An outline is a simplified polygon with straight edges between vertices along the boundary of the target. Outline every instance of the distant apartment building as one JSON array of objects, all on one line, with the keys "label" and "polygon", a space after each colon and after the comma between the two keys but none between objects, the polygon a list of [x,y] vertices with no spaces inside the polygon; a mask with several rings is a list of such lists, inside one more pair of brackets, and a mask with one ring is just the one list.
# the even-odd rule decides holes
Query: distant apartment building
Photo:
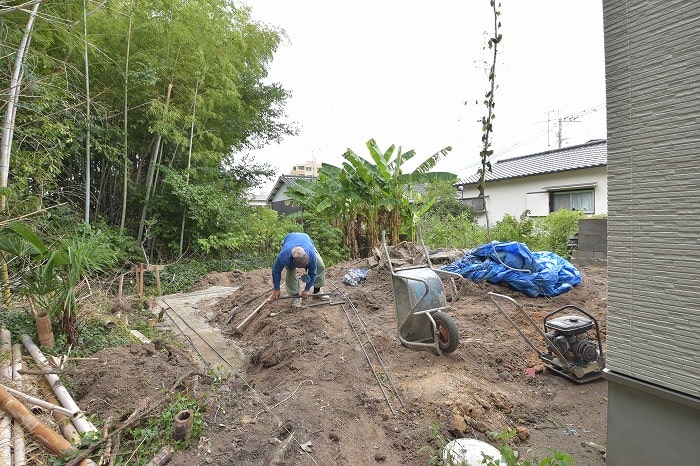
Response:
[{"label": "distant apartment building", "polygon": [[305,163],[294,165],[288,175],[297,176],[317,176],[318,168],[320,164],[314,161],[306,161]]}]

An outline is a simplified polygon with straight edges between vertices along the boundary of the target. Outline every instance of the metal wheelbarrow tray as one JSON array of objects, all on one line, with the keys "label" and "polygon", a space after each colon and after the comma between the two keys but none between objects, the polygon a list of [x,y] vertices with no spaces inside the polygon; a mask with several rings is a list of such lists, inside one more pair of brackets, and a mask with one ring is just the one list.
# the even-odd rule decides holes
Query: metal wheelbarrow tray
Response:
[{"label": "metal wheelbarrow tray", "polygon": [[391,260],[386,243],[383,238],[383,244],[392,278],[392,282],[399,339],[404,346],[411,348],[433,348],[438,355],[450,353],[456,350],[459,342],[459,332],[453,320],[446,312],[449,308],[446,299],[443,282],[435,271],[428,266],[413,266],[394,269]]}]

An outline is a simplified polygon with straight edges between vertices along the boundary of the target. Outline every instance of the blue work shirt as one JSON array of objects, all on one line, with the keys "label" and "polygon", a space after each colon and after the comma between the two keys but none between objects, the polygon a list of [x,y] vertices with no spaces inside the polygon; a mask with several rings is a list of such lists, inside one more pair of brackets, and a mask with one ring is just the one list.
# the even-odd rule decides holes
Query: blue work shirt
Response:
[{"label": "blue work shirt", "polygon": [[286,235],[283,241],[281,250],[274,263],[272,269],[272,277],[274,290],[280,290],[281,284],[281,273],[283,268],[295,268],[297,267],[292,256],[292,249],[298,246],[302,247],[306,253],[309,259],[308,264],[304,267],[309,275],[309,280],[304,289],[308,292],[314,284],[317,273],[316,268],[317,264],[315,247],[312,240],[306,233],[297,232],[293,232]]}]

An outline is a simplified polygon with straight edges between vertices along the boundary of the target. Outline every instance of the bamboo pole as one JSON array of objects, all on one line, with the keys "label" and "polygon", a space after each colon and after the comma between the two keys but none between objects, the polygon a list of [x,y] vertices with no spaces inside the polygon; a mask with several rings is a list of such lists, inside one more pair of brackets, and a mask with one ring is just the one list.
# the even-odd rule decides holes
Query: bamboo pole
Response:
[{"label": "bamboo pole", "polygon": [[[14,466],[24,466],[26,463],[26,447],[24,429],[20,422],[14,422],[12,428],[12,434],[13,440],[12,442]],[[12,378],[21,388],[22,382],[22,377],[21,373],[22,363],[22,350],[21,344],[17,343],[12,345]]]},{"label": "bamboo pole", "polygon": [[[188,157],[185,184],[188,187],[189,183],[193,143],[196,112],[196,108],[199,85],[199,79],[196,84],[194,96],[192,118],[190,133],[188,152]],[[184,234],[187,210],[185,206],[183,213],[181,226],[178,257],[181,258],[183,251]]]},{"label": "bamboo pole", "polygon": [[[132,24],[132,12],[130,9],[128,18],[129,18],[127,37],[125,66],[124,79],[124,114],[123,129],[124,139],[123,143],[124,151],[123,159],[122,194],[122,208],[120,224],[120,230],[123,234],[125,230],[125,222],[127,206],[128,178],[128,113],[129,109],[128,104],[129,78],[129,67]],[[121,292],[123,281],[123,274],[120,278],[120,292],[119,296],[121,297]]]},{"label": "bamboo pole", "polygon": [[[9,88],[2,128],[0,135],[0,189],[8,187],[9,170],[11,155],[11,150],[15,127],[16,109],[19,99],[26,53],[30,45],[32,31],[41,0],[34,4],[16,55],[12,73],[9,84]],[[9,284],[9,272],[7,262],[2,257],[1,261],[0,272],[3,287],[2,291],[3,299],[8,308],[11,304],[11,294]],[[4,193],[0,197],[0,211],[5,212],[7,205],[6,197]]]},{"label": "bamboo pole", "polygon": [[87,0],[83,0],[83,34],[84,56],[85,98],[86,109],[85,118],[85,201],[84,224],[90,224],[91,197],[91,112],[91,101],[88,52],[87,25]]},{"label": "bamboo pole", "polygon": [[243,327],[257,314],[264,305],[270,301],[269,297],[264,301],[243,321],[235,328],[235,333],[239,333],[242,332]]},{"label": "bamboo pole", "polygon": [[[16,107],[19,101],[20,89],[26,53],[29,47],[31,40],[31,35],[40,1],[34,4],[21,41],[15,57],[15,60],[9,85],[9,96],[6,102],[6,106],[0,142],[0,188],[6,188],[9,176],[10,156],[15,125]],[[0,210],[5,210],[6,206],[6,199],[4,193],[0,198]]]},{"label": "bamboo pole", "polygon": [[43,311],[36,315],[35,320],[39,342],[43,346],[49,348],[54,348],[55,344],[54,333],[53,335],[51,320],[50,315],[46,312]]},{"label": "bamboo pole", "polygon": [[[44,376],[59,400],[62,406],[70,410],[75,410],[80,411],[80,409],[68,392],[56,374],[45,373]],[[40,368],[45,371],[49,371],[52,369],[44,356],[28,334],[23,334],[20,338],[22,342]],[[78,431],[82,434],[88,432],[95,432],[97,429],[89,421],[81,411],[77,416],[73,417],[72,421]]]},{"label": "bamboo pole", "polygon": [[161,449],[156,456],[152,458],[146,466],[161,466],[167,464],[171,458],[174,452],[174,448],[170,445],[167,445]]},{"label": "bamboo pole", "polygon": [[0,384],[0,388],[2,388],[21,401],[52,411],[58,412],[64,415],[72,418],[80,414],[80,410],[73,410],[67,409],[57,404],[54,404],[46,401],[26,394],[20,391],[4,385],[5,384]]},{"label": "bamboo pole", "polygon": [[[70,417],[58,411],[53,411],[52,415],[64,437],[72,444],[76,446],[80,445],[81,439],[80,434],[72,423]],[[39,382],[40,387],[47,401],[53,404],[58,404],[59,402],[45,378],[41,378]]]},{"label": "bamboo pole", "polygon": [[[143,238],[148,206],[150,201],[152,188],[155,183],[155,177],[154,177],[156,165],[161,147],[162,136],[159,132],[156,136],[156,142],[154,146],[154,150],[149,163],[145,189],[145,199],[144,199],[137,237],[137,242],[141,247]],[[164,114],[161,119],[165,119],[165,114],[168,110],[170,100],[173,86],[172,83],[168,84],[165,104],[164,109]]]},{"label": "bamboo pole", "polygon": [[136,266],[137,284],[138,294],[140,298],[143,298],[144,294],[143,280],[144,264],[139,262]]},{"label": "bamboo pole", "polygon": [[17,343],[12,345],[11,351],[12,353],[12,379],[16,381],[21,383],[22,377],[22,372],[21,374],[22,366],[22,353],[21,344]]},{"label": "bamboo pole", "polygon": [[18,400],[8,393],[4,388],[0,387],[0,407],[14,419],[20,423],[26,430],[32,434],[47,448],[60,456],[65,457],[75,452],[76,448],[69,442],[43,423],[25,406]]},{"label": "bamboo pole", "polygon": [[12,359],[11,334],[9,330],[5,328],[0,328],[0,376],[8,379],[12,379],[12,364],[11,366]]},{"label": "bamboo pole", "polygon": [[[0,417],[0,460],[4,465],[12,465],[12,452],[11,448],[12,442],[12,428],[11,430],[12,418],[6,413],[2,413],[2,417]],[[11,334],[9,330],[5,328],[0,328],[0,379],[12,379],[12,363],[11,344]]]},{"label": "bamboo pole", "polygon": [[161,288],[161,284],[159,270],[159,266],[157,265],[155,265],[155,274],[157,290],[157,295],[160,296],[161,296],[162,293]]},{"label": "bamboo pole", "polygon": [[12,465],[12,453],[11,449],[12,439],[12,434],[11,430],[12,418],[9,414],[5,413],[0,420],[0,464],[7,465]]}]

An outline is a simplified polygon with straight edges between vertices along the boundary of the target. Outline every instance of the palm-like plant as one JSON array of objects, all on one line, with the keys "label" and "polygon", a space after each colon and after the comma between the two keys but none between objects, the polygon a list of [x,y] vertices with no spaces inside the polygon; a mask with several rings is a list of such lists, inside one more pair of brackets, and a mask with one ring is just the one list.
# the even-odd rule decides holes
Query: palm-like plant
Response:
[{"label": "palm-like plant", "polygon": [[89,275],[100,272],[115,262],[118,255],[108,242],[104,233],[86,226],[82,232],[65,238],[59,238],[49,246],[27,225],[18,223],[10,226],[4,231],[0,243],[0,251],[13,267],[15,281],[14,292],[17,296],[28,300],[33,311],[40,309],[47,312],[53,319],[60,320],[62,329],[71,345],[77,343],[76,323],[80,299],[87,293],[81,285]]}]

